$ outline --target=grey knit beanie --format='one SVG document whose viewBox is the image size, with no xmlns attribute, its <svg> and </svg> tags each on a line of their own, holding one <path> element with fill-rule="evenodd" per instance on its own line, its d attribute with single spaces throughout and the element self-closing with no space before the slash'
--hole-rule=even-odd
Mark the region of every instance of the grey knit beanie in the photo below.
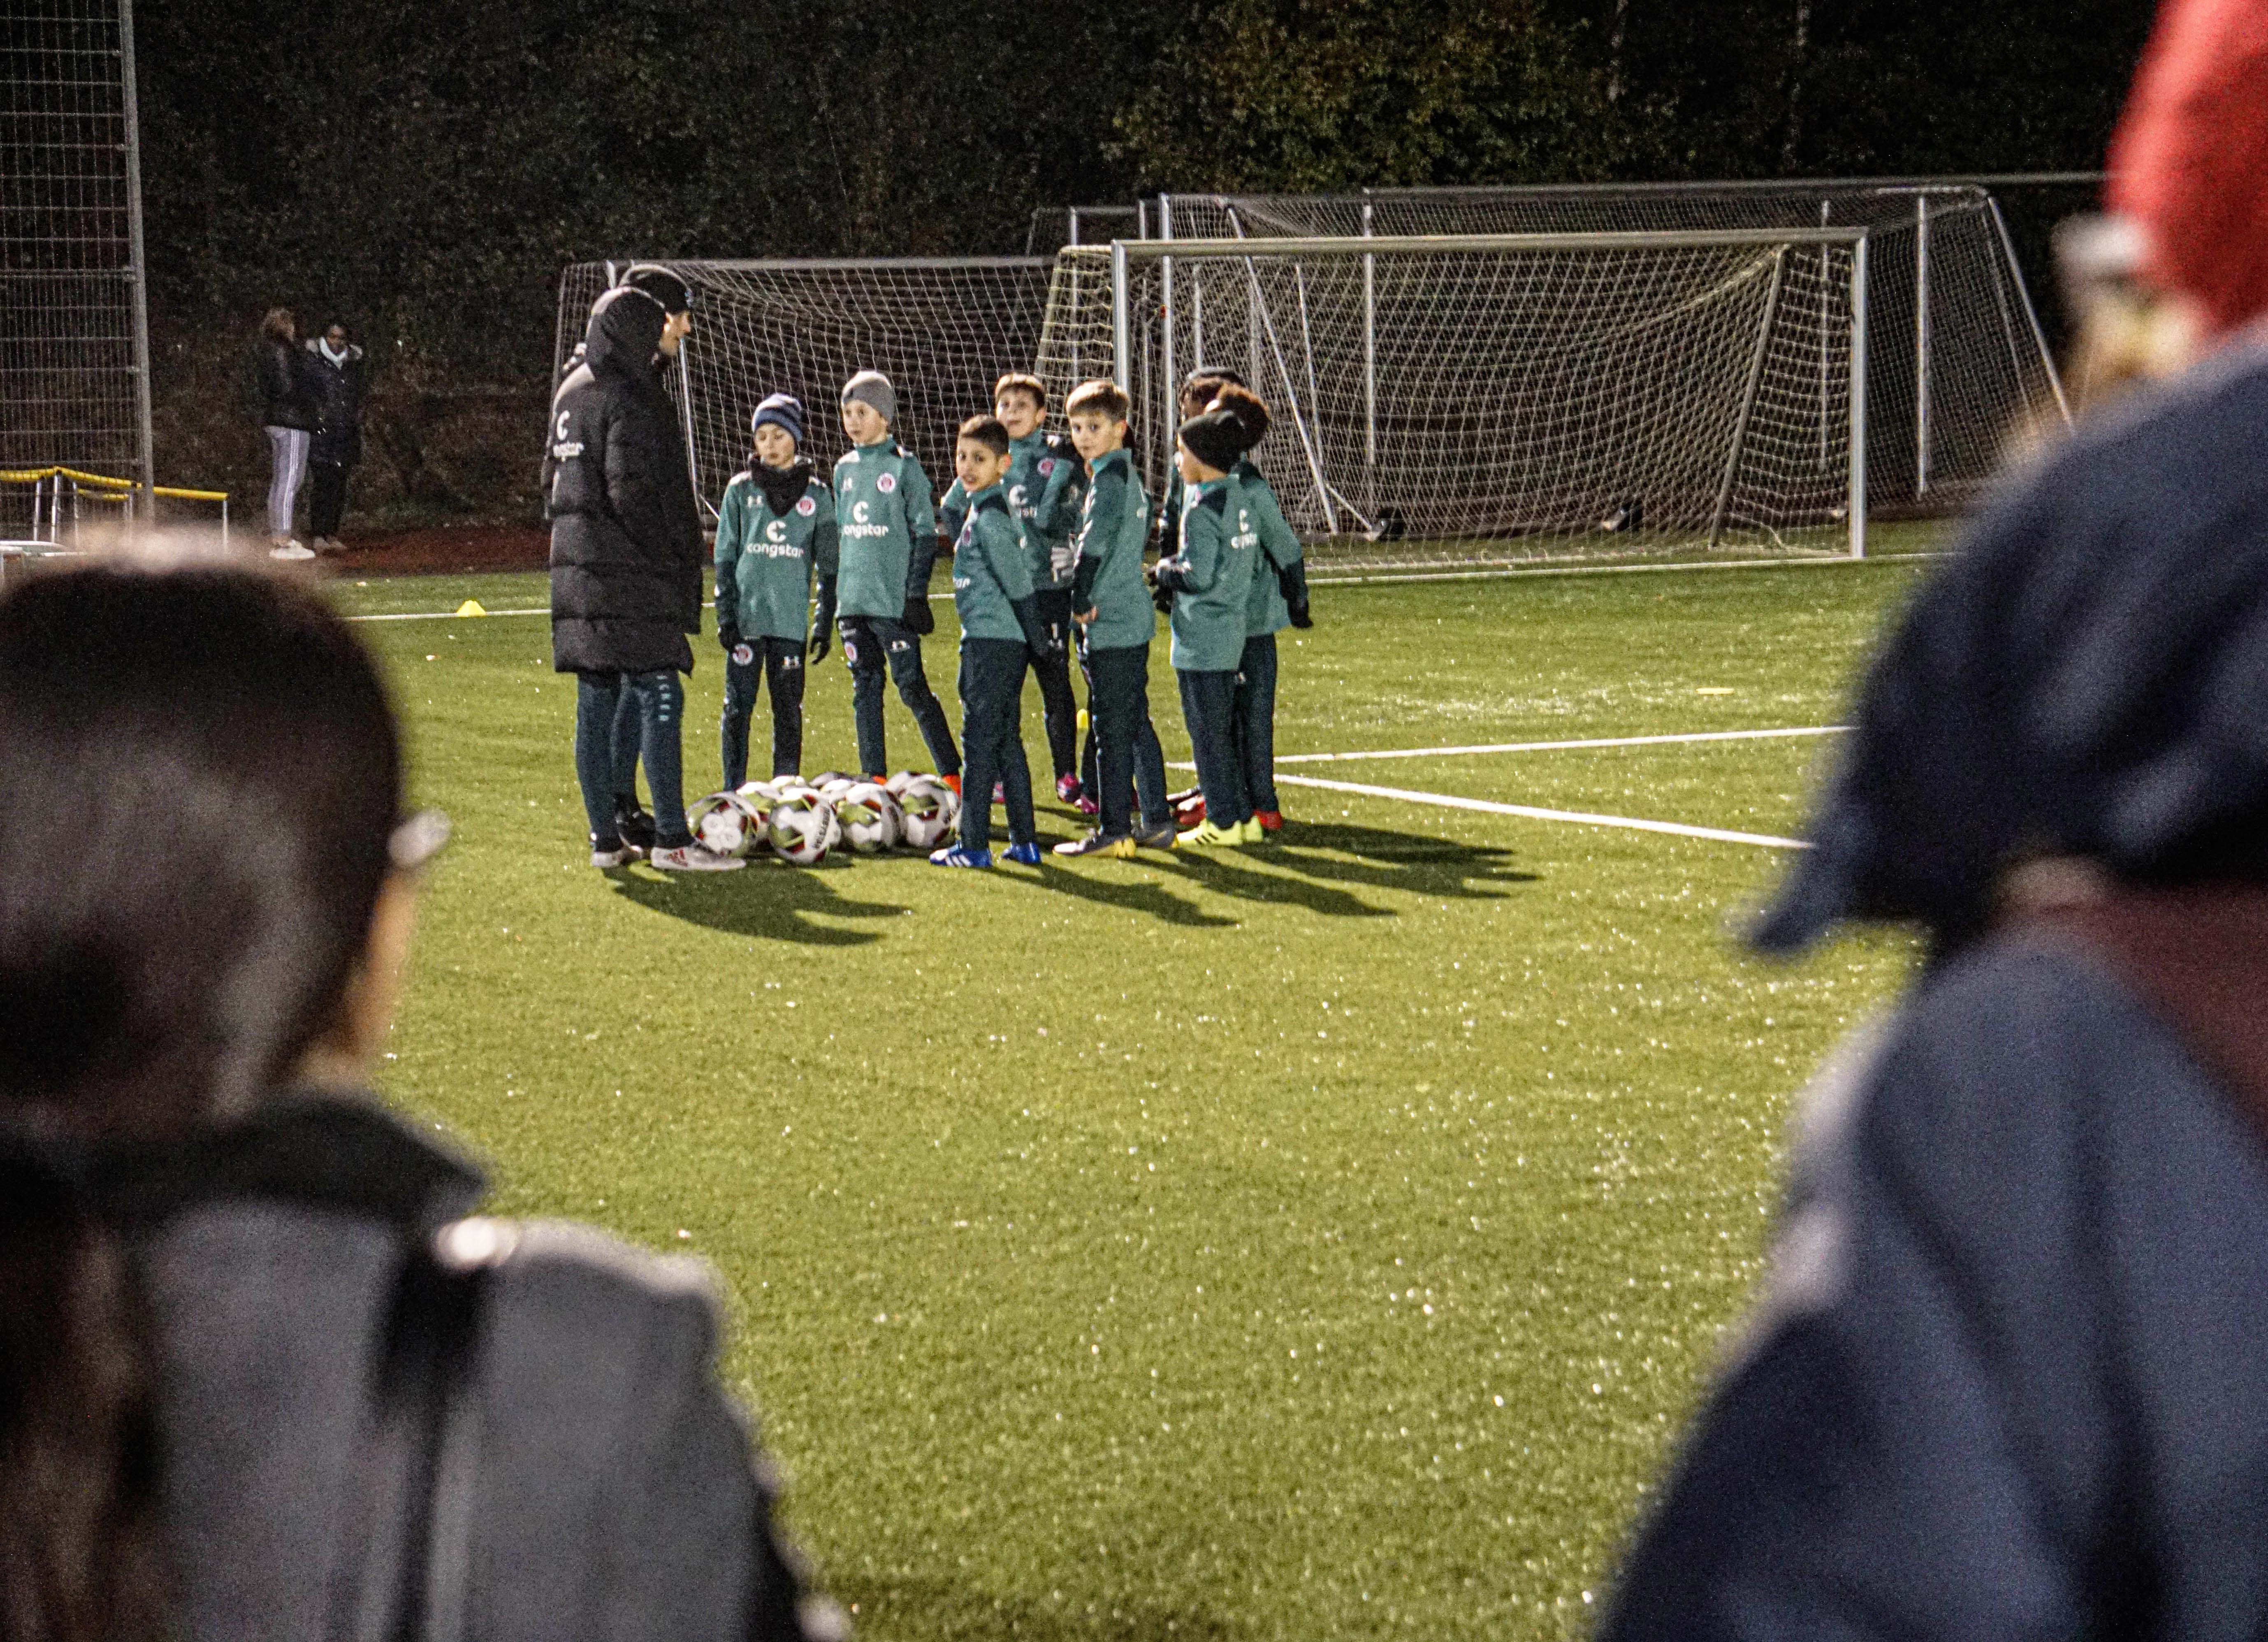
<svg viewBox="0 0 2268 1642">
<path fill-rule="evenodd" d="M 854 401 L 862 401 L 870 406 L 887 423 L 895 426 L 896 419 L 896 403 L 895 388 L 887 378 L 877 371 L 865 370 L 857 373 L 844 385 L 840 401 L 844 406 Z"/>
</svg>

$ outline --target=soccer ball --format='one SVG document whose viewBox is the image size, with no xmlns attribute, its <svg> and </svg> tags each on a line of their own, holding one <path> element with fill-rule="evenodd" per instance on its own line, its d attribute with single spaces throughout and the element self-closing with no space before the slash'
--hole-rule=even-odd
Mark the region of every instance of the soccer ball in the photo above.
<svg viewBox="0 0 2268 1642">
<path fill-rule="evenodd" d="M 902 798 L 908 785 L 918 779 L 924 778 L 912 770 L 901 770 L 890 776 L 882 784 L 886 791 L 895 799 Z"/>
<path fill-rule="evenodd" d="M 824 793 L 831 787 L 840 784 L 846 787 L 858 782 L 861 777 L 838 770 L 824 771 L 806 784 L 815 791 Z"/>
<path fill-rule="evenodd" d="M 763 837 L 762 810 L 733 792 L 718 792 L 698 800 L 687 813 L 687 826 L 699 843 L 718 854 L 742 858 L 754 853 Z"/>
<path fill-rule="evenodd" d="M 841 840 L 841 828 L 835 808 L 825 799 L 813 793 L 790 792 L 771 811 L 765 831 L 772 848 L 782 858 L 798 865 L 813 865 L 822 860 Z"/>
<path fill-rule="evenodd" d="M 895 848 L 903 836 L 904 817 L 898 803 L 880 784 L 861 783 L 848 787 L 836 805 L 844 842 L 858 854 L 878 854 Z"/>
<path fill-rule="evenodd" d="M 959 819 L 959 801 L 953 791 L 932 777 L 918 777 L 909 783 L 899 800 L 903 818 L 904 842 L 910 847 L 925 851 L 939 846 L 953 831 Z"/>
<path fill-rule="evenodd" d="M 779 801 L 785 784 L 759 780 L 752 780 L 745 783 L 735 791 L 737 796 L 748 802 L 761 812 L 766 813 Z"/>
</svg>

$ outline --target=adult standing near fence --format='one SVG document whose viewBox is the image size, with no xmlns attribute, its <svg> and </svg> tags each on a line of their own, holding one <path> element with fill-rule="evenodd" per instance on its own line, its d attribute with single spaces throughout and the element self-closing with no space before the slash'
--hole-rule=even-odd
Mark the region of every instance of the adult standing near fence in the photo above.
<svg viewBox="0 0 2268 1642">
<path fill-rule="evenodd" d="M 254 354 L 262 423 L 269 443 L 272 466 L 268 509 L 271 557 L 306 560 L 314 554 L 291 534 L 298 493 L 305 480 L 316 417 L 312 377 L 298 342 L 296 319 L 291 308 L 277 306 L 268 311 Z"/>
<path fill-rule="evenodd" d="M 320 336 L 306 343 L 306 368 L 312 381 L 316 416 L 309 453 L 312 484 L 310 527 L 315 553 L 336 552 L 342 549 L 337 534 L 344 504 L 349 472 L 360 459 L 364 390 L 364 350 L 352 342 L 344 326 L 334 321 Z"/>
</svg>

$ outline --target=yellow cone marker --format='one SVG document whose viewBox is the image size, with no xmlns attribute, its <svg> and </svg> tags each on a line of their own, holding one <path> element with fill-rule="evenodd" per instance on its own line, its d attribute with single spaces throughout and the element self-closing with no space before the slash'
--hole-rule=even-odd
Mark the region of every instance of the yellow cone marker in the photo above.
<svg viewBox="0 0 2268 1642">
<path fill-rule="evenodd" d="M 481 617 L 488 615 L 483 607 L 475 600 L 468 599 L 459 607 L 455 613 L 458 617 Z"/>
</svg>

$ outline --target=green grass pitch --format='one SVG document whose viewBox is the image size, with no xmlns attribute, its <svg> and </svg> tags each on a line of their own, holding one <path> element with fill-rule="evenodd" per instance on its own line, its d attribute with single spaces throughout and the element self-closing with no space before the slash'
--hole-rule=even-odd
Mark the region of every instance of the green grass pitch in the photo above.
<svg viewBox="0 0 2268 1642">
<path fill-rule="evenodd" d="M 1759 1268 L 1786 1103 L 1820 1054 L 1905 975 L 1911 946 L 1890 936 L 1845 941 L 1794 968 L 1742 957 L 1727 931 L 1786 859 L 1776 850 L 1285 787 L 1289 841 L 1271 850 L 946 873 L 911 856 L 684 880 L 589 870 L 571 768 L 571 683 L 551 673 L 542 619 L 371 622 L 411 727 L 416 796 L 454 817 L 457 840 L 435 872 L 385 1092 L 493 1161 L 502 1211 L 585 1218 L 651 1248 L 703 1255 L 724 1274 L 733 1321 L 725 1367 L 790 1480 L 790 1528 L 873 1638 L 1547 1638 L 1585 1630 L 1615 1554 Z M 1321 587 L 1312 631 L 1284 636 L 1280 755 L 1832 725 L 1873 636 L 1920 573 L 1912 562 Z M 1770 835 L 1794 832 L 1829 737 L 1282 765 L 1283 773 Z M 342 584 L 341 603 L 358 613 L 541 607 L 541 577 Z M 807 770 L 851 762 L 847 675 L 832 657 L 812 679 Z M 718 652 L 702 638 L 686 723 L 688 799 L 715 783 Z M 1171 760 L 1188 756 L 1160 644 L 1152 696 Z M 950 610 L 929 646 L 933 680 L 951 702 Z M 918 743 L 893 697 L 892 747 L 910 760 Z M 1045 841 L 1072 836 L 1074 817 L 1047 806 Z M 1035 696 L 1027 692 L 1027 742 L 1043 768 Z"/>
</svg>

